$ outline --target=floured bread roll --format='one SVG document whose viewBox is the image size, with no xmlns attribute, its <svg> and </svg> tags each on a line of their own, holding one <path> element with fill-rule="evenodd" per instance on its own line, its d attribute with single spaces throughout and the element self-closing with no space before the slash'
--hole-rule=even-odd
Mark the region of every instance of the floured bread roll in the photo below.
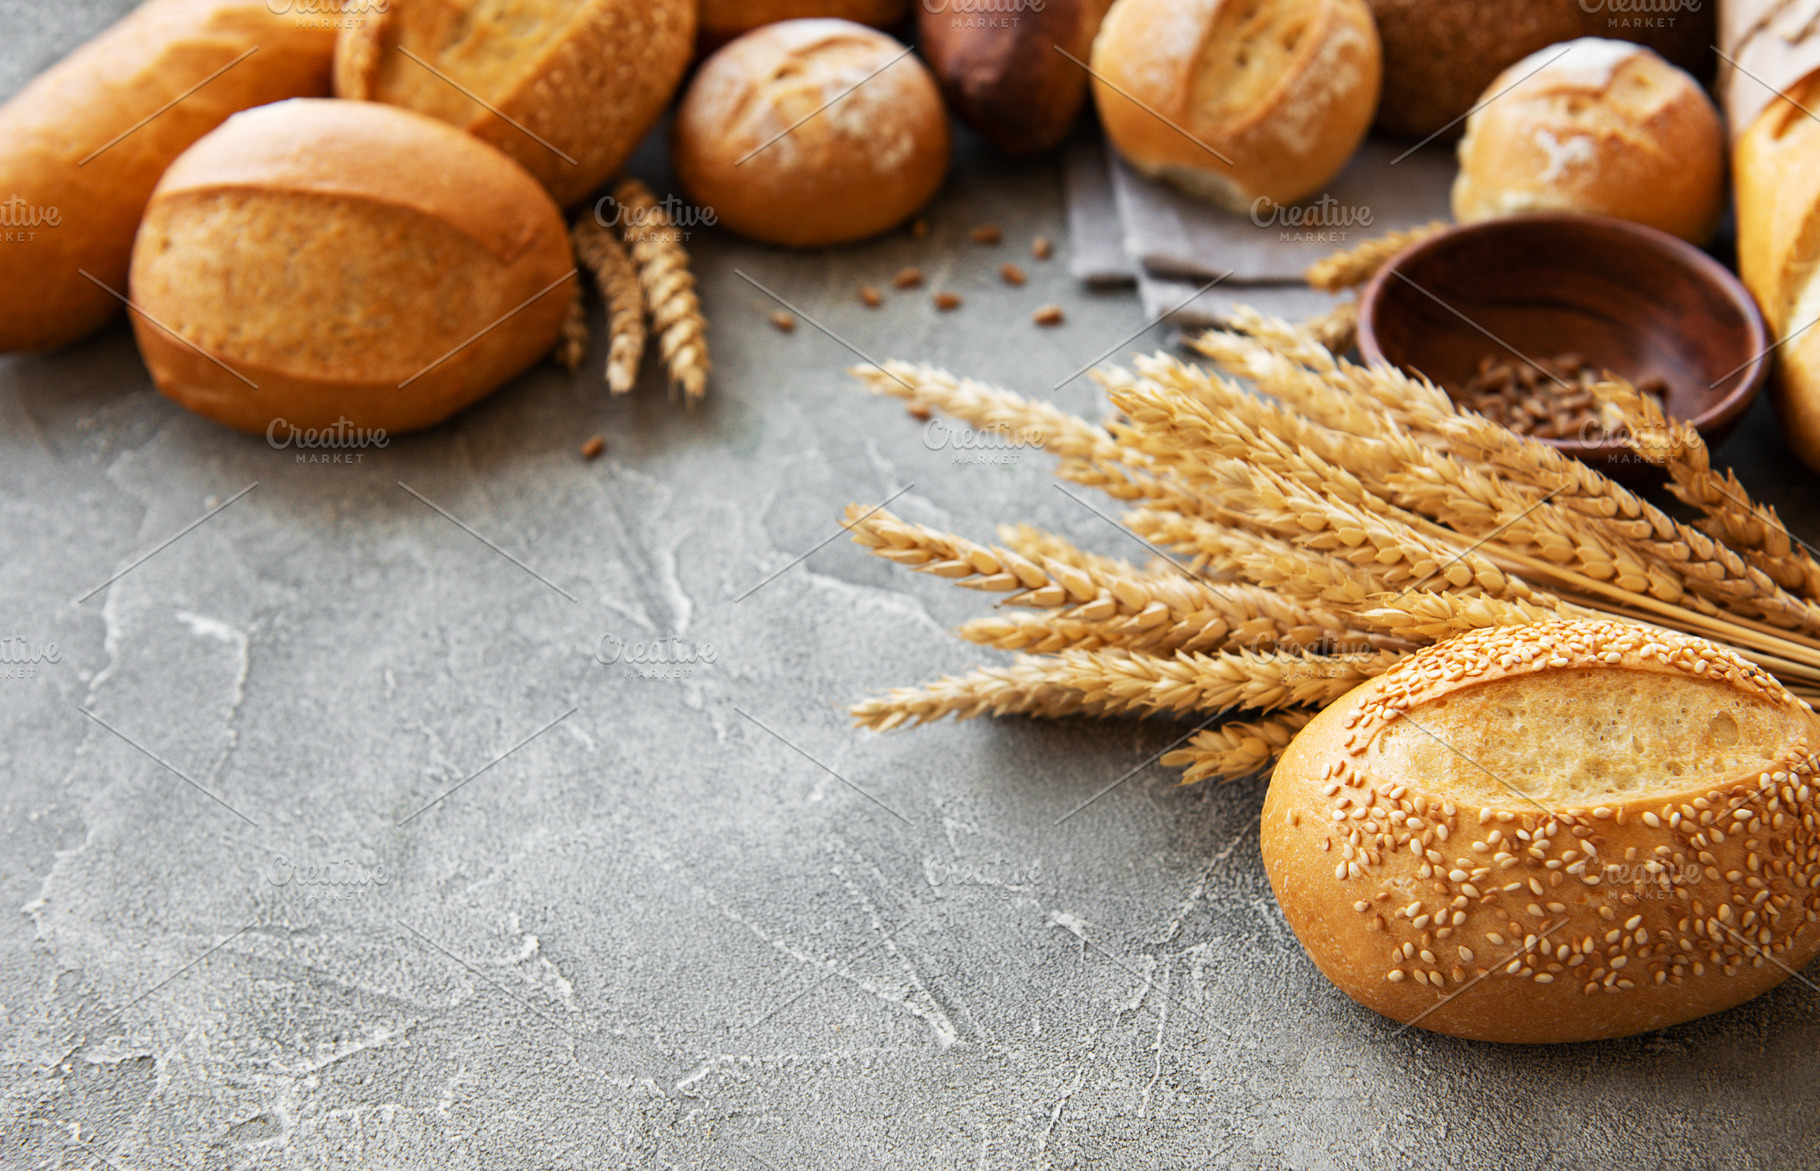
<svg viewBox="0 0 1820 1171">
<path fill-rule="evenodd" d="M 1381 82 L 1381 49 L 1365 0 L 1117 0 L 1101 25 L 1092 53 L 1093 89 L 1102 124 L 1119 153 L 1137 169 L 1232 210 L 1246 213 L 1258 199 L 1290 204 L 1314 192 L 1343 168 L 1372 122 Z"/>
<path fill-rule="evenodd" d="M 1814 778 L 1820 719 L 1771 678 L 1733 653 L 1686 635 L 1605 619 L 1479 630 L 1416 653 L 1323 711 L 1293 741 L 1275 770 L 1262 815 L 1263 860 L 1285 916 L 1321 970 L 1354 1000 L 1399 1021 L 1462 1037 L 1507 1042 L 1587 1041 L 1658 1029 L 1736 1005 L 1784 981 L 1820 951 L 1820 796 Z"/>
<path fill-rule="evenodd" d="M 1455 217 L 1462 222 L 1533 211 L 1603 214 L 1647 224 L 1699 245 L 1715 230 L 1725 201 L 1725 138 L 1717 109 L 1693 78 L 1644 47 L 1624 41 L 1584 38 L 1543 49 L 1505 70 L 1485 92 L 1459 146 L 1460 169 L 1451 195 Z"/>
</svg>

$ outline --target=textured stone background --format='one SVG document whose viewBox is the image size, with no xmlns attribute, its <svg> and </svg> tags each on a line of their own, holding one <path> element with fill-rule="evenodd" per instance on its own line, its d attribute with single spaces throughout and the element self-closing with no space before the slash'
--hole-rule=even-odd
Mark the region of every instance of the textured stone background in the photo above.
<svg viewBox="0 0 1820 1171">
<path fill-rule="evenodd" d="M 1500 1048 L 1403 1031 L 1338 996 L 1306 959 L 1275 908 L 1256 853 L 1259 783 L 1182 790 L 1148 759 L 1178 735 L 1165 725 L 980 723 L 884 737 L 848 731 L 839 706 L 874 689 L 928 679 L 978 657 L 943 633 L 982 600 L 830 542 L 740 602 L 740 594 L 832 535 L 842 506 L 898 492 L 902 515 L 984 536 L 998 520 L 1030 519 L 1117 554 L 1124 538 L 1053 488 L 1040 453 L 1007 467 L 959 466 L 894 405 L 858 394 L 842 371 L 854 356 L 806 324 L 787 337 L 764 323 L 772 304 L 735 269 L 782 293 L 868 354 L 923 358 L 1094 411 L 1087 381 L 1045 389 L 1103 352 L 1164 344 L 1128 294 L 1086 295 L 1054 260 L 1013 291 L 993 275 L 1036 232 L 1065 235 L 1055 166 L 1003 167 L 969 150 L 932 216 L 932 237 L 798 256 L 697 236 L 718 369 L 709 408 L 689 416 L 666 405 L 652 369 L 633 400 L 609 403 L 595 380 L 540 367 L 451 423 L 339 467 L 311 466 L 182 412 L 152 392 L 123 323 L 57 356 L 0 359 L 0 634 L 60 645 L 62 661 L 0 684 L 0 1077 L 0 1165 L 9 1167 L 674 1167 L 1603 1166 L 1815 1167 L 1820 1127 L 1820 990 L 1798 980 L 1727 1014 L 1631 1041 L 1556 1048 Z M 0 92 L 10 92 L 127 7 L 122 0 L 0 0 Z M 1761 409 L 1723 454 L 1806 533 L 1817 532 L 1810 488 Z M 604 635 L 635 643 L 673 635 L 716 650 L 683 681 L 629 678 L 592 657 Z M 935 314 L 924 290 L 868 313 L 852 293 L 912 262 L 968 299 L 959 313 Z M 254 481 L 258 487 L 85 603 L 71 601 Z M 384 883 L 308 888 L 295 869 L 351 863 Z M 397 487 L 402 480 L 565 591 L 543 584 Z M 418 817 L 402 820 L 566 712 L 567 717 Z M 1050 299 L 1068 307 L 1065 329 L 1036 331 L 1027 313 Z M 971 246 L 966 229 L 988 220 L 1008 227 L 1004 249 Z M 213 802 L 96 721 L 155 753 L 245 816 Z M 584 465 L 576 446 L 598 429 L 612 450 Z"/>
</svg>

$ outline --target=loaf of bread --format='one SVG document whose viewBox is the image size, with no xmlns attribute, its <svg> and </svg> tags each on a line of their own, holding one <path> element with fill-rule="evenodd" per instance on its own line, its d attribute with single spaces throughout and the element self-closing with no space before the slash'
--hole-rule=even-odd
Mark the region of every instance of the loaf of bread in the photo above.
<svg viewBox="0 0 1820 1171">
<path fill-rule="evenodd" d="M 1038 154 L 1057 147 L 1073 126 L 1085 101 L 1088 82 L 1087 63 L 1095 36 L 1111 0 L 1055 0 L 1005 13 L 973 11 L 972 6 L 950 0 L 927 0 L 918 8 L 918 43 L 954 111 L 998 149 L 1014 155 Z"/>
<path fill-rule="evenodd" d="M 1593 1040 L 1659 1029 L 1741 1003 L 1782 982 L 1820 951 L 1820 799 L 1814 775 L 1820 725 L 1810 708 L 1734 653 L 1693 637 L 1612 619 L 1482 629 L 1413 654 L 1320 713 L 1292 742 L 1274 772 L 1262 815 L 1263 860 L 1283 913 L 1319 968 L 1352 999 L 1400 1022 L 1469 1039 L 1524 1043 Z"/>
<path fill-rule="evenodd" d="M 1481 0 L 1369 0 L 1383 44 L 1385 72 L 1377 125 L 1393 134 L 1426 137 L 1432 134 L 1460 135 L 1461 121 L 1498 74 L 1517 61 L 1550 45 L 1588 36 L 1636 41 L 1703 81 L 1712 76 L 1716 4 L 1699 0 L 1509 0 L 1493 5 Z"/>
<path fill-rule="evenodd" d="M 1379 42 L 1364 0 L 1116 0 L 1092 47 L 1093 89 L 1100 118 L 1113 145 L 1137 169 L 1236 212 L 1248 212 L 1259 199 L 1288 204 L 1317 191 L 1344 166 L 1369 128 L 1377 99 L 1381 69 Z"/>
<path fill-rule="evenodd" d="M 265 0 L 151 0 L 28 84 L 0 110 L 0 208 L 0 351 L 52 349 L 76 340 L 104 324 L 120 308 L 135 229 L 157 180 L 174 157 L 237 110 L 289 97 L 327 94 L 335 32 L 301 25 L 271 10 Z"/>
<path fill-rule="evenodd" d="M 792 19 L 828 18 L 849 20 L 882 29 L 891 29 L 905 22 L 910 14 L 912 0 L 700 0 L 700 41 L 703 52 L 710 52 L 737 37 L 764 25 Z M 925 5 L 948 4 L 953 0 L 922 0 Z"/>
<path fill-rule="evenodd" d="M 1809 467 L 1820 471 L 1820 326 L 1820 243 L 1820 126 L 1808 114 L 1820 99 L 1820 74 L 1813 74 L 1789 88 L 1785 99 L 1770 103 L 1738 141 L 1733 156 L 1739 274 L 1758 304 L 1774 337 L 1788 340 L 1776 348 L 1770 391 L 1792 449 Z"/>
<path fill-rule="evenodd" d="M 526 171 L 487 144 L 422 114 L 374 103 L 302 99 L 237 114 L 178 158 L 154 191 L 135 244 L 131 273 L 136 338 L 157 387 L 182 405 L 231 427 L 283 440 L 295 430 L 352 427 L 396 433 L 436 423 L 492 390 L 552 348 L 573 293 L 575 281 L 565 224 L 553 201 Z"/>
<path fill-rule="evenodd" d="M 1725 135 L 1718 111 L 1697 82 L 1644 47 L 1624 41 L 1584 38 L 1540 50 L 1500 73 L 1481 98 L 1458 148 L 1460 167 L 1452 192 L 1453 215 L 1462 222 L 1537 211 L 1601 214 L 1643 223 L 1702 245 L 1717 226 L 1725 202 Z"/>
<path fill-rule="evenodd" d="M 696 25 L 695 0 L 522 0 L 508 5 L 476 0 L 389 0 L 383 15 L 343 30 L 335 52 L 335 94 L 405 106 L 467 130 L 513 157 L 543 183 L 560 205 L 567 206 L 585 196 L 617 171 L 665 109 L 691 59 Z"/>
<path fill-rule="evenodd" d="M 842 20 L 796 20 L 764 26 L 728 44 L 702 66 L 679 105 L 673 125 L 673 161 L 689 198 L 714 212 L 718 225 L 763 242 L 802 247 L 827 245 L 866 238 L 895 226 L 923 207 L 939 187 L 948 166 L 951 144 L 947 115 L 930 72 L 895 39 L 867 27 Z"/>
</svg>

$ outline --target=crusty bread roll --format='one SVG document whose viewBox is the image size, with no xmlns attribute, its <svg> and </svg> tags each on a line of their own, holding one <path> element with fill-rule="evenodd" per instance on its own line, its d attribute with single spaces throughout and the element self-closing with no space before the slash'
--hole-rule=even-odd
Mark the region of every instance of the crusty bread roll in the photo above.
<svg viewBox="0 0 1820 1171">
<path fill-rule="evenodd" d="M 692 200 L 713 210 L 719 225 L 761 241 L 804 248 L 853 241 L 883 232 L 911 216 L 934 196 L 947 170 L 951 144 L 947 116 L 934 80 L 920 62 L 891 37 L 855 23 L 838 20 L 797 20 L 768 25 L 729 43 L 702 66 L 679 105 L 673 127 L 673 158 L 679 179 Z"/>
<path fill-rule="evenodd" d="M 1421 138 L 1436 134 L 1459 136 L 1462 120 L 1501 70 L 1541 48 L 1580 37 L 1602 37 L 1640 42 L 1702 80 L 1712 77 L 1716 4 L 1699 0 L 1504 0 L 1496 5 L 1480 0 L 1369 0 L 1383 45 L 1385 73 L 1377 124 L 1390 133 Z"/>
<path fill-rule="evenodd" d="M 1247 212 L 1258 199 L 1289 204 L 1316 191 L 1346 164 L 1371 123 L 1380 84 L 1381 64 L 1378 38 L 1364 0 L 1116 0 L 1092 47 L 1093 91 L 1105 132 L 1124 158 L 1136 168 L 1236 212 Z"/>
<path fill-rule="evenodd" d="M 764 25 L 792 19 L 827 18 L 844 19 L 882 29 L 890 29 L 904 22 L 910 13 L 912 0 L 700 0 L 700 41 L 703 51 L 711 51 L 739 36 Z M 926 5 L 944 4 L 951 0 L 923 0 Z"/>
<path fill-rule="evenodd" d="M 182 155 L 159 182 L 138 235 L 132 261 L 133 326 L 157 388 L 188 408 L 237 429 L 283 437 L 296 428 L 352 427 L 400 432 L 434 424 L 492 390 L 552 348 L 575 286 L 567 235 L 560 212 L 532 176 L 491 146 L 427 116 L 379 104 L 302 99 L 237 114 Z"/>
<path fill-rule="evenodd" d="M 1737 253 L 1741 278 L 1756 300 L 1774 337 L 1790 339 L 1778 347 L 1770 391 L 1792 449 L 1810 467 L 1820 471 L 1820 325 L 1810 328 L 1820 315 L 1820 179 L 1820 127 L 1807 113 L 1820 98 L 1820 73 L 1803 79 L 1787 91 L 1787 100 L 1772 102 L 1737 142 L 1733 162 L 1736 191 Z"/>
<path fill-rule="evenodd" d="M 1083 65 L 1111 0 L 1055 0 L 1006 15 L 976 12 L 963 0 L 926 0 L 918 9 L 918 44 L 955 112 L 998 149 L 1017 156 L 1041 153 L 1057 147 L 1076 121 L 1086 98 L 1088 75 Z"/>
<path fill-rule="evenodd" d="M 338 96 L 399 104 L 461 127 L 504 151 L 539 179 L 561 206 L 569 206 L 615 173 L 661 115 L 685 72 L 695 43 L 695 0 L 519 0 L 506 4 L 474 0 L 389 0 L 384 14 L 343 30 L 335 52 L 335 91 Z"/>
<path fill-rule="evenodd" d="M 101 327 L 120 307 L 133 238 L 146 202 L 170 160 L 237 110 L 289 97 L 327 94 L 335 31 L 308 27 L 275 13 L 264 0 L 151 0 L 28 84 L 0 109 L 0 281 L 0 351 L 54 349 Z M 115 292 L 108 291 L 81 274 L 85 271 Z"/>
<path fill-rule="evenodd" d="M 1810 754 L 1820 745 L 1820 720 L 1771 678 L 1729 651 L 1689 636 L 1608 619 L 1482 629 L 1416 653 L 1320 713 L 1294 740 L 1275 769 L 1261 819 L 1266 870 L 1286 918 L 1320 969 L 1353 1000 L 1399 1021 L 1460 1037 L 1507 1042 L 1556 1042 L 1608 1038 L 1662 1028 L 1741 1003 L 1790 977 L 1820 951 L 1820 806 Z"/>
<path fill-rule="evenodd" d="M 1692 78 L 1642 46 L 1622 41 L 1584 38 L 1540 50 L 1499 74 L 1481 98 L 1458 148 L 1460 168 L 1451 193 L 1454 216 L 1463 222 L 1528 212 L 1561 211 L 1608 215 L 1649 225 L 1700 245 L 1710 237 L 1722 213 L 1725 197 L 1725 136 L 1717 108 Z"/>
</svg>

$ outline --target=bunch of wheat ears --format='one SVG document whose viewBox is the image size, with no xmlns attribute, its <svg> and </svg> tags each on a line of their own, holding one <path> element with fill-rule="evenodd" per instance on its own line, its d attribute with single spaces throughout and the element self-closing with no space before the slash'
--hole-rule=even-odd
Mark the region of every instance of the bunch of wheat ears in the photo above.
<svg viewBox="0 0 1820 1171">
<path fill-rule="evenodd" d="M 1687 524 L 1585 464 L 1457 406 L 1440 387 L 1392 368 L 1361 366 L 1334 356 L 1350 329 L 1349 305 L 1299 326 L 1238 309 L 1225 325 L 1189 340 L 1214 370 L 1159 354 L 1094 374 L 1116 411 L 1102 423 L 928 366 L 892 361 L 853 370 L 870 391 L 903 399 L 918 416 L 937 410 L 979 429 L 1015 434 L 1058 457 L 1058 477 L 1103 491 L 1127 507 L 1122 525 L 1158 555 L 1141 565 L 1080 550 L 1063 538 L 1025 526 L 1003 526 L 990 546 L 853 504 L 844 518 L 857 543 L 893 562 L 999 596 L 1006 610 L 962 624 L 957 635 L 978 645 L 1023 652 L 1009 667 L 984 667 L 868 700 L 850 709 L 857 725 L 878 730 L 979 715 L 1235 718 L 1199 731 L 1162 760 L 1185 768 L 1184 783 L 1265 771 L 1317 710 L 1420 647 L 1473 628 L 1603 615 L 1685 631 L 1731 646 L 1801 696 L 1820 696 L 1820 567 L 1789 535 L 1772 509 L 1752 501 L 1735 477 L 1712 470 L 1702 438 L 1614 377 L 1598 387 L 1606 425 L 1638 458 L 1666 470 L 1668 489 L 1698 516 Z M 1336 290 L 1363 282 L 1402 241 L 1376 241 L 1316 265 L 1310 283 Z"/>
</svg>

